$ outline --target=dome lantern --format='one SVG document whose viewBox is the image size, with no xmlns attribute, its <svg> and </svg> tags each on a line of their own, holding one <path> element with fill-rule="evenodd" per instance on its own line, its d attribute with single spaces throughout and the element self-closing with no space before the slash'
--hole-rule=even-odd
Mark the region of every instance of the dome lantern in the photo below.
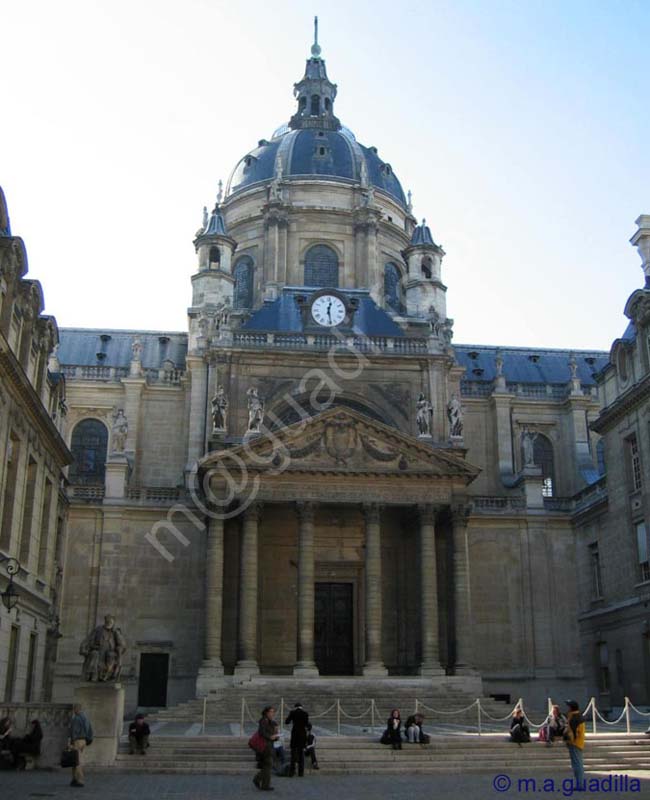
<svg viewBox="0 0 650 800">
<path fill-rule="evenodd" d="M 318 43 L 318 17 L 314 18 L 314 42 L 311 49 L 311 57 L 307 60 L 305 73 L 301 81 L 294 85 L 294 94 L 298 101 L 298 109 L 289 122 L 289 127 L 293 129 L 317 128 L 329 130 L 340 130 L 341 126 L 340 121 L 333 115 L 333 106 L 337 91 L 336 85 L 331 82 L 327 75 L 325 61 L 321 57 L 321 49 Z"/>
</svg>

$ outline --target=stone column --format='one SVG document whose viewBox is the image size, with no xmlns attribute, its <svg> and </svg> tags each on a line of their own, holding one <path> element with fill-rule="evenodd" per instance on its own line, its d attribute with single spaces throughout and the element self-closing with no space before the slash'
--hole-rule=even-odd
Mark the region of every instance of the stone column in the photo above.
<svg viewBox="0 0 650 800">
<path fill-rule="evenodd" d="M 239 658 L 234 671 L 235 676 L 246 677 L 259 674 L 259 668 L 257 662 L 257 625 L 258 603 L 258 523 L 261 510 L 261 505 L 253 503 L 245 510 L 243 517 L 243 526 L 241 546 L 241 556 L 239 598 Z"/>
<path fill-rule="evenodd" d="M 222 621 L 223 599 L 224 532 L 224 522 L 222 517 L 210 517 L 207 523 L 206 538 L 205 573 L 205 645 L 204 660 L 200 668 L 196 685 L 196 696 L 201 697 L 207 695 L 209 691 L 219 685 L 224 672 L 221 656 Z"/>
<path fill-rule="evenodd" d="M 454 618 L 455 626 L 455 674 L 466 674 L 474 672 L 473 665 L 471 608 L 470 597 L 470 582 L 467 528 L 469 510 L 467 506 L 459 505 L 453 509 L 452 517 L 453 563 Z"/>
<path fill-rule="evenodd" d="M 314 660 L 314 615 L 315 593 L 314 589 L 315 581 L 314 558 L 314 509 L 312 503 L 298 502 L 297 507 L 299 523 L 298 589 L 298 660 L 293 670 L 294 675 L 302 677 L 318 677 L 319 673 Z"/>
<path fill-rule="evenodd" d="M 382 659 L 382 577 L 381 548 L 380 509 L 378 504 L 366 504 L 363 509 L 365 518 L 365 619 L 366 645 L 365 662 L 362 674 L 372 676 L 386 676 L 387 672 Z"/>
<path fill-rule="evenodd" d="M 435 540 L 435 506 L 428 504 L 423 504 L 418 507 L 420 524 L 419 537 L 421 580 L 421 662 L 419 670 L 420 675 L 432 676 L 444 674 L 439 662 L 439 634 L 437 584 L 437 574 Z"/>
</svg>

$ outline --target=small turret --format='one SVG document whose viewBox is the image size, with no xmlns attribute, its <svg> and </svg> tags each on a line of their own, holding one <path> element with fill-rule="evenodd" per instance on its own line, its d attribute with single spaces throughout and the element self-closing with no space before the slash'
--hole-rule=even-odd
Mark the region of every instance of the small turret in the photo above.
<svg viewBox="0 0 650 800">
<path fill-rule="evenodd" d="M 430 229 L 423 218 L 421 224 L 414 228 L 410 244 L 403 253 L 408 265 L 408 278 L 406 284 L 406 292 L 407 314 L 411 316 L 430 316 L 434 310 L 440 322 L 446 319 L 446 289 L 441 280 L 441 262 L 445 254 L 443 249 L 434 242 Z"/>
<path fill-rule="evenodd" d="M 636 222 L 638 229 L 633 236 L 630 241 L 632 245 L 636 246 L 642 261 L 642 266 L 645 277 L 645 284 L 646 288 L 650 289 L 650 215 L 642 215 L 637 218 Z"/>
<path fill-rule="evenodd" d="M 298 101 L 298 108 L 288 124 L 292 129 L 317 128 L 328 130 L 339 130 L 341 126 L 340 121 L 334 116 L 333 107 L 337 92 L 337 87 L 328 79 L 325 62 L 321 57 L 321 49 L 318 43 L 318 17 L 314 19 L 314 42 L 311 49 L 311 56 L 306 63 L 305 74 L 301 81 L 294 85 L 294 94 Z"/>
</svg>

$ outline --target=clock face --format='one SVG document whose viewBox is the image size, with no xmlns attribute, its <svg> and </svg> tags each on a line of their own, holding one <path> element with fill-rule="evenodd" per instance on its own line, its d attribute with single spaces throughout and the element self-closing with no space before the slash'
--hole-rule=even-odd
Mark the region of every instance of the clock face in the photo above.
<svg viewBox="0 0 650 800">
<path fill-rule="evenodd" d="M 311 312 L 313 319 L 320 325 L 327 327 L 334 327 L 340 325 L 346 317 L 346 309 L 344 304 L 341 299 L 334 295 L 325 294 L 320 296 L 312 303 Z"/>
</svg>

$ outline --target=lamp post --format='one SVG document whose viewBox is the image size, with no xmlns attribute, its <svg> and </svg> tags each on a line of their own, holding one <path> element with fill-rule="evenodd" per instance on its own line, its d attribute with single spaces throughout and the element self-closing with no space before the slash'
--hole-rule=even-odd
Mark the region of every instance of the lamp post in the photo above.
<svg viewBox="0 0 650 800">
<path fill-rule="evenodd" d="M 15 608 L 18 602 L 19 595 L 13 582 L 14 576 L 20 571 L 21 565 L 17 559 L 0 556 L 0 563 L 5 563 L 5 570 L 9 576 L 9 582 L 6 588 L 0 595 L 3 604 L 9 613 Z"/>
</svg>

